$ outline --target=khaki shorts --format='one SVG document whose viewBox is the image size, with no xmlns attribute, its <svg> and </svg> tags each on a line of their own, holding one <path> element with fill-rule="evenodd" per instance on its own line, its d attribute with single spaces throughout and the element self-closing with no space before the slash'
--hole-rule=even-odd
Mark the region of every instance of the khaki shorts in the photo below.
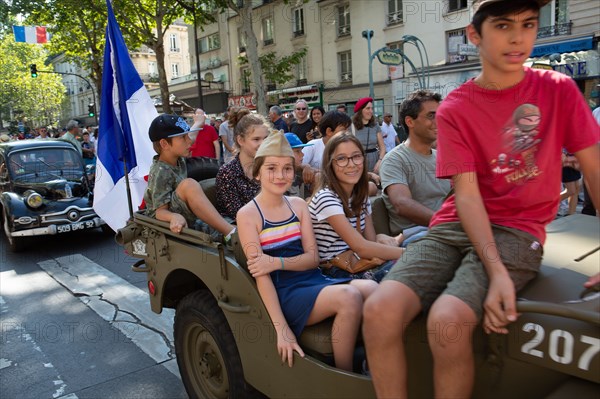
<svg viewBox="0 0 600 399">
<path fill-rule="evenodd" d="M 483 312 L 483 302 L 487 293 L 488 279 L 485 268 L 460 223 L 446 223 L 432 227 L 426 236 L 408 246 L 404 254 L 389 272 L 385 278 L 403 283 L 415 292 L 421 300 L 422 309 L 426 312 L 442 293 L 457 297 L 473 309 L 479 320 Z M 535 277 L 540 267 L 543 251 L 542 246 L 534 236 L 519 230 L 496 225 L 492 225 L 493 234 L 503 263 L 506 267 L 517 291 L 523 288 L 529 281 Z"/>
</svg>

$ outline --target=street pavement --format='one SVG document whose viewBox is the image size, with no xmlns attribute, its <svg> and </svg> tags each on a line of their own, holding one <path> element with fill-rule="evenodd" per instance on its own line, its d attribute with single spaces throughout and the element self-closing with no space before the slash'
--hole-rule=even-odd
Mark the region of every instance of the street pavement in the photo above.
<svg viewBox="0 0 600 399">
<path fill-rule="evenodd" d="M 187 398 L 177 370 L 172 335 L 173 311 L 168 310 L 157 316 L 151 311 L 145 286 L 146 276 L 142 273 L 133 273 L 129 268 L 136 260 L 128 257 L 112 238 L 102 234 L 99 230 L 83 233 L 37 238 L 34 245 L 22 253 L 14 254 L 7 251 L 5 237 L 0 242 L 0 399 L 21 398 Z"/>
</svg>

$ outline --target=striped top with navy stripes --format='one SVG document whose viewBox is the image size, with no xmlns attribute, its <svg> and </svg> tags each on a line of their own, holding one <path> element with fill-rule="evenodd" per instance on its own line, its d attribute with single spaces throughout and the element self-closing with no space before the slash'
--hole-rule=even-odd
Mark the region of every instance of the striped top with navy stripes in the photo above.
<svg viewBox="0 0 600 399">
<path fill-rule="evenodd" d="M 343 206 L 339 196 L 328 188 L 324 188 L 314 195 L 309 205 L 309 209 L 319 253 L 320 260 L 327 260 L 350 248 L 347 244 L 331 226 L 327 220 L 330 216 L 339 215 L 344 215 Z M 367 197 L 366 204 L 366 211 L 361 214 L 360 222 L 361 226 L 361 231 L 365 231 L 365 223 L 366 215 L 371 215 L 371 204 Z M 356 217 L 352 217 L 348 219 L 353 228 L 356 228 Z"/>
</svg>

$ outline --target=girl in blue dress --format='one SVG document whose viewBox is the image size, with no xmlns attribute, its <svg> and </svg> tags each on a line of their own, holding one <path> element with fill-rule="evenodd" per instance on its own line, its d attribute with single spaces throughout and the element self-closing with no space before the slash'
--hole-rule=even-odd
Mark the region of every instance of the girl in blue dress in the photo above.
<svg viewBox="0 0 600 399">
<path fill-rule="evenodd" d="M 314 324 L 334 316 L 333 328 L 337 337 L 332 343 L 336 367 L 351 371 L 354 348 L 361 321 L 363 300 L 378 287 L 374 281 L 355 280 L 346 285 L 350 278 L 337 279 L 323 276 L 317 267 L 319 263 L 318 251 L 306 202 L 300 198 L 284 196 L 291 185 L 294 177 L 294 154 L 288 142 L 282 132 L 274 131 L 263 143 L 257 151 L 253 168 L 253 176 L 260 182 L 261 190 L 254 200 L 242 207 L 237 214 L 237 223 L 240 240 L 246 256 L 249 271 L 256 280 L 259 292 L 275 328 L 277 336 L 277 348 L 283 362 L 287 361 L 291 368 L 293 361 L 293 351 L 305 356 L 296 339 L 301 334 L 305 326 Z"/>
</svg>

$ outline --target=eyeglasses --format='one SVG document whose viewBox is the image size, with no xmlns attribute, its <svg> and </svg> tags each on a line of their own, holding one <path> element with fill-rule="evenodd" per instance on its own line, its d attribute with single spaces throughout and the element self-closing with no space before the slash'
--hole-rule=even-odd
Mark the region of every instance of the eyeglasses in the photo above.
<svg viewBox="0 0 600 399">
<path fill-rule="evenodd" d="M 307 108 L 294 108 L 297 110 L 307 110 Z"/>
<path fill-rule="evenodd" d="M 352 160 L 353 164 L 357 166 L 359 166 L 363 164 L 364 160 L 364 156 L 361 154 L 356 154 L 348 158 L 347 156 L 341 155 L 333 159 L 333 160 L 338 167 L 346 167 L 349 163 L 350 160 Z"/>
</svg>

